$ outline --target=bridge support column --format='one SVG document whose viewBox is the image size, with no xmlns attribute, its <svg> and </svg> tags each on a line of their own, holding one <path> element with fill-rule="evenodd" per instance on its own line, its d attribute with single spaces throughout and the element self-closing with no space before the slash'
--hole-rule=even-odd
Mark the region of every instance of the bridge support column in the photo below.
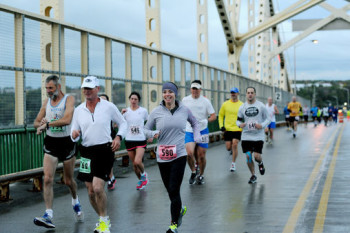
<svg viewBox="0 0 350 233">
<path fill-rule="evenodd" d="M 81 73 L 84 74 L 88 75 L 89 73 L 89 65 L 88 61 L 89 53 L 89 34 L 85 32 L 82 32 L 81 35 Z M 85 101 L 85 97 L 83 94 L 82 89 L 81 92 L 81 102 L 83 102 Z M 83 81 L 84 77 L 81 77 L 81 84 Z"/>
<path fill-rule="evenodd" d="M 25 71 L 22 72 L 16 71 L 15 74 L 15 124 L 20 125 L 25 124 L 25 112 L 24 114 L 26 108 L 25 103 L 25 87 L 24 89 L 25 83 Z M 24 30 L 23 26 L 24 22 L 24 16 L 16 13 L 14 16 L 14 31 L 15 41 L 14 39 L 15 47 L 15 66 L 25 68 L 24 57 Z"/>
<path fill-rule="evenodd" d="M 111 39 L 107 39 L 106 37 L 105 42 L 105 76 L 108 77 L 112 77 L 112 44 Z M 112 95 L 112 80 L 107 80 L 106 78 L 105 83 L 105 92 L 109 97 L 111 102 L 112 100 L 113 102 Z"/>
<path fill-rule="evenodd" d="M 41 68 L 47 70 L 54 70 L 60 72 L 64 70 L 64 31 L 59 25 L 43 23 L 40 23 L 41 53 Z M 49 17 L 62 21 L 64 18 L 64 0 L 40 0 L 40 14 Z M 42 88 L 41 95 L 42 103 L 46 98 L 45 81 L 49 74 L 42 74 L 41 86 Z M 64 78 L 60 77 L 61 81 L 62 90 L 65 91 L 65 82 Z"/>
<path fill-rule="evenodd" d="M 146 19 L 146 44 L 151 47 L 161 49 L 161 31 L 160 24 L 161 26 L 160 9 L 160 0 L 155 0 L 153 1 L 145 1 Z M 162 83 L 162 55 L 155 52 L 148 52 L 148 75 L 142 79 L 145 81 L 158 82 Z M 148 99 L 149 106 L 148 107 L 148 111 L 156 107 L 161 99 L 162 95 L 161 90 L 161 86 L 153 84 L 148 84 L 147 95 L 142 96 Z"/>
<path fill-rule="evenodd" d="M 208 11 L 207 0 L 203 0 L 201 1 L 196 1 L 197 3 L 197 53 L 197 57 L 198 61 L 199 61 L 206 64 L 208 63 Z"/>
</svg>

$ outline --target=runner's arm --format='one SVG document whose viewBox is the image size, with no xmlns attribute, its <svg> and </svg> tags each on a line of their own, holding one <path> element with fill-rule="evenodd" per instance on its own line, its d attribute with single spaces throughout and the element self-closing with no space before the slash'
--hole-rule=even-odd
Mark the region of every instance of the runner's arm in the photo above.
<svg viewBox="0 0 350 233">
<path fill-rule="evenodd" d="M 213 115 L 212 113 L 208 119 L 208 122 L 212 122 L 216 120 L 217 118 L 215 113 L 213 113 Z"/>
<path fill-rule="evenodd" d="M 55 127 L 68 125 L 72 123 L 71 122 L 73 117 L 74 110 L 74 106 L 75 100 L 73 96 L 68 96 L 66 100 L 66 102 L 64 116 L 56 121 L 49 122 L 49 126 L 51 127 Z"/>
<path fill-rule="evenodd" d="M 196 142 L 200 141 L 201 137 L 199 123 L 198 121 L 194 116 L 190 110 L 190 109 L 187 108 L 188 113 L 188 117 L 187 121 L 190 123 L 193 130 L 193 134 L 195 142 Z"/>
<path fill-rule="evenodd" d="M 244 121 L 243 107 L 242 106 L 244 105 L 241 105 L 239 109 L 237 118 L 236 125 L 240 128 L 244 128 L 246 124 Z"/>
<path fill-rule="evenodd" d="M 46 107 L 48 99 L 46 99 L 41 108 L 34 122 L 34 127 L 37 128 L 44 124 L 45 123 L 47 122 L 44 119 L 44 118 L 46 114 Z"/>
<path fill-rule="evenodd" d="M 219 127 L 220 129 L 224 126 L 223 122 L 224 124 L 225 109 L 225 108 L 224 104 L 223 104 L 219 111 Z"/>
</svg>

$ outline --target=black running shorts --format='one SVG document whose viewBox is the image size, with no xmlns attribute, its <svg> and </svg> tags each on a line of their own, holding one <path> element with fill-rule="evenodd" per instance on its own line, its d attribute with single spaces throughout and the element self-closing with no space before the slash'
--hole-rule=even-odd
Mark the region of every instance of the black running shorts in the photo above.
<svg viewBox="0 0 350 233">
<path fill-rule="evenodd" d="M 78 175 L 78 179 L 85 182 L 92 182 L 94 176 L 107 181 L 109 180 L 109 175 L 111 171 L 113 165 L 114 159 L 114 153 L 111 148 L 111 143 L 105 143 L 107 144 L 102 144 L 88 147 L 80 146 L 81 157 L 80 162 L 80 166 Z"/>
<path fill-rule="evenodd" d="M 251 151 L 249 152 L 255 152 L 261 154 L 262 154 L 262 151 L 264 142 L 262 141 L 247 141 L 243 140 L 241 143 L 243 152 L 244 153 Z"/>
<path fill-rule="evenodd" d="M 225 131 L 224 134 L 224 141 L 232 141 L 234 139 L 241 140 L 241 136 L 242 132 L 240 131 Z"/>
<path fill-rule="evenodd" d="M 44 153 L 48 154 L 57 158 L 58 158 L 59 161 L 63 161 L 71 159 L 72 157 L 76 155 L 76 143 L 71 140 L 70 136 L 64 137 L 52 137 L 47 135 L 44 139 L 44 144 L 43 149 Z"/>
<path fill-rule="evenodd" d="M 146 140 L 142 141 L 131 141 L 125 140 L 125 144 L 127 151 L 134 151 L 138 148 L 146 148 L 147 144 L 147 141 Z"/>
</svg>

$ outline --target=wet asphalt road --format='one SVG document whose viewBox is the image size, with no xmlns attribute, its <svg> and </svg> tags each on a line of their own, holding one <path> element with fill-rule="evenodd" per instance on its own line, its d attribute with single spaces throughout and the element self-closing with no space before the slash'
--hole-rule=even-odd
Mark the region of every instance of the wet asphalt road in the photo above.
<svg viewBox="0 0 350 233">
<path fill-rule="evenodd" d="M 249 175 L 245 157 L 239 147 L 239 156 L 237 162 L 237 170 L 234 174 L 229 171 L 231 160 L 223 144 L 211 146 L 207 153 L 207 165 L 204 185 L 188 185 L 190 170 L 186 169 L 181 191 L 183 204 L 189 209 L 178 232 L 201 233 L 258 232 L 350 232 L 350 167 L 349 139 L 350 131 L 349 124 L 341 124 L 325 127 L 321 125 L 315 128 L 311 123 L 307 126 L 299 126 L 297 138 L 293 139 L 291 133 L 284 128 L 278 128 L 275 133 L 275 141 L 273 145 L 264 145 L 263 156 L 266 172 L 264 176 L 258 175 L 258 182 L 252 185 L 248 184 Z M 170 222 L 170 204 L 167 194 L 160 177 L 158 166 L 146 167 L 150 179 L 150 183 L 145 190 L 137 191 L 135 187 L 137 182 L 136 176 L 130 172 L 118 177 L 116 189 L 108 192 L 108 211 L 112 225 L 111 232 L 134 233 L 138 232 L 147 233 L 166 232 Z M 33 217 L 42 215 L 44 211 L 44 203 L 42 199 L 25 200 L 22 204 L 11 207 L 11 203 L 0 204 L 0 208 L 6 206 L 6 211 L 0 211 L 0 232 L 8 233 L 29 232 L 43 232 L 74 233 L 92 232 L 98 217 L 89 204 L 86 189 L 82 187 L 78 192 L 85 214 L 85 221 L 81 223 L 75 223 L 71 206 L 71 199 L 69 194 L 57 195 L 54 200 L 54 218 L 55 230 L 49 230 L 35 226 L 33 222 Z"/>
</svg>

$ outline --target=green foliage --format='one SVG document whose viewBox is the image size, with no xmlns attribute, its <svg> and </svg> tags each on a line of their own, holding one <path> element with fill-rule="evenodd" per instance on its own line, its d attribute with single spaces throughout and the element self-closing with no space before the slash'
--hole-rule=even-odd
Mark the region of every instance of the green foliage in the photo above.
<svg viewBox="0 0 350 233">
<path fill-rule="evenodd" d="M 327 82 L 331 84 L 331 86 L 325 85 L 327 84 L 322 84 L 322 83 L 318 85 L 313 84 L 310 86 L 305 86 L 305 87 L 298 90 L 298 96 L 304 97 L 304 98 L 312 100 L 313 98 L 313 94 L 315 91 L 316 97 L 315 102 L 317 106 L 321 107 L 328 106 L 330 102 L 333 106 L 343 106 L 344 102 L 348 102 L 347 98 L 348 98 L 346 89 L 348 89 L 349 91 L 350 85 L 350 81 L 335 81 L 333 82 Z M 337 102 L 338 99 L 338 104 Z"/>
<path fill-rule="evenodd" d="M 15 93 L 11 92 L 8 93 L 4 92 L 5 93 L 0 93 L 0 128 L 9 126 L 14 125 L 15 113 Z"/>
</svg>

